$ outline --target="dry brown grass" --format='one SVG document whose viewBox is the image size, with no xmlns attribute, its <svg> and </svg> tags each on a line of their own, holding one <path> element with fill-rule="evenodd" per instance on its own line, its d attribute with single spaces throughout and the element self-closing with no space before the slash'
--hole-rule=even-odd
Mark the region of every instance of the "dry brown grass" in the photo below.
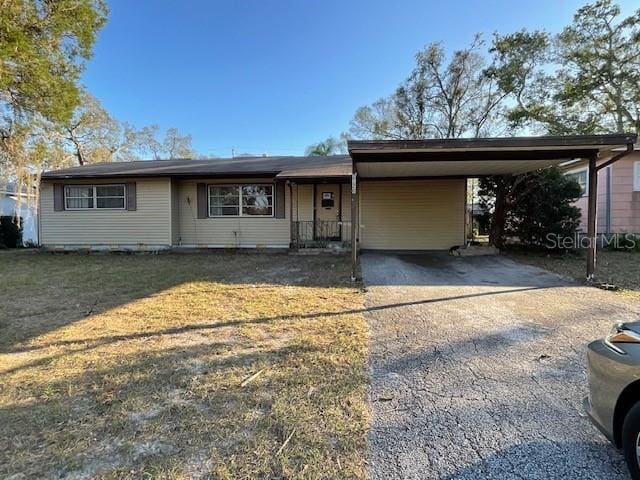
<svg viewBox="0 0 640 480">
<path fill-rule="evenodd" d="M 640 297 L 640 253 L 634 252 L 610 251 L 603 250 L 598 252 L 597 257 L 596 282 L 613 284 L 621 288 L 621 294 Z M 576 255 L 551 255 L 540 253 L 525 253 L 521 252 L 511 254 L 514 259 L 563 275 L 582 281 L 585 279 L 586 263 L 585 257 Z"/>
<path fill-rule="evenodd" d="M 367 329 L 362 314 L 363 299 L 360 290 L 349 282 L 348 262 L 344 258 L 222 253 L 181 255 L 3 255 L 0 259 L 0 385 L 0 478 L 22 473 L 25 478 L 363 478 L 367 415 L 365 402 Z M 258 372 L 262 372 L 243 387 L 243 381 Z"/>
</svg>

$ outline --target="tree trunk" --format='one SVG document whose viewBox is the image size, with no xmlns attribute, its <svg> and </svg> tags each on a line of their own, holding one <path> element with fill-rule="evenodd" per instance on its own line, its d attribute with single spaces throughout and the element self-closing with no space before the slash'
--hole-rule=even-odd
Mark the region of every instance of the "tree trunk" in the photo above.
<svg viewBox="0 0 640 480">
<path fill-rule="evenodd" d="M 490 244 L 498 248 L 502 248 L 504 241 L 504 236 L 507 211 L 507 190 L 504 183 L 500 182 L 497 187 L 494 208 L 494 212 L 492 218 L 489 240 Z"/>
</svg>

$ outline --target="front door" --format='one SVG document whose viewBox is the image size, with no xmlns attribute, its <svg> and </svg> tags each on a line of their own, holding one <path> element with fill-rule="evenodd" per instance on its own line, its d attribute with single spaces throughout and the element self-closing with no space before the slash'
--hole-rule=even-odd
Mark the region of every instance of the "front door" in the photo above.
<svg viewBox="0 0 640 480">
<path fill-rule="evenodd" d="M 340 214 L 341 199 L 340 198 L 340 186 L 331 184 L 320 184 L 316 186 L 315 211 L 315 232 L 316 240 L 336 241 L 340 239 L 341 235 Z"/>
</svg>

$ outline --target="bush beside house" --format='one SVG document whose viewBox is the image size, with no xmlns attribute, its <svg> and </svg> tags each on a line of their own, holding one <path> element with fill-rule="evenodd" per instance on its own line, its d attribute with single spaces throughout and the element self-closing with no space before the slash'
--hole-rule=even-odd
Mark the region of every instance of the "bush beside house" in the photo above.
<svg viewBox="0 0 640 480">
<path fill-rule="evenodd" d="M 22 221 L 11 216 L 0 216 L 0 249 L 9 248 L 16 248 L 22 245 Z"/>
</svg>

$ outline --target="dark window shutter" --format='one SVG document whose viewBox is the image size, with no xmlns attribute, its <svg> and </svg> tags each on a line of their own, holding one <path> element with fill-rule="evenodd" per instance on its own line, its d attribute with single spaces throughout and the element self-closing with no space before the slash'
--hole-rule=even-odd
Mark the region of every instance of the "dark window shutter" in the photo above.
<svg viewBox="0 0 640 480">
<path fill-rule="evenodd" d="M 53 184 L 54 206 L 54 211 L 65 211 L 64 190 L 64 184 Z"/>
<path fill-rule="evenodd" d="M 277 182 L 275 185 L 275 218 L 281 219 L 285 218 L 285 182 Z"/>
<path fill-rule="evenodd" d="M 127 210 L 131 211 L 135 211 L 137 208 L 137 203 L 136 182 L 130 182 L 126 184 L 127 208 Z"/>
<path fill-rule="evenodd" d="M 197 218 L 202 219 L 208 217 L 208 212 L 207 191 L 206 184 L 202 183 L 197 183 Z"/>
</svg>

